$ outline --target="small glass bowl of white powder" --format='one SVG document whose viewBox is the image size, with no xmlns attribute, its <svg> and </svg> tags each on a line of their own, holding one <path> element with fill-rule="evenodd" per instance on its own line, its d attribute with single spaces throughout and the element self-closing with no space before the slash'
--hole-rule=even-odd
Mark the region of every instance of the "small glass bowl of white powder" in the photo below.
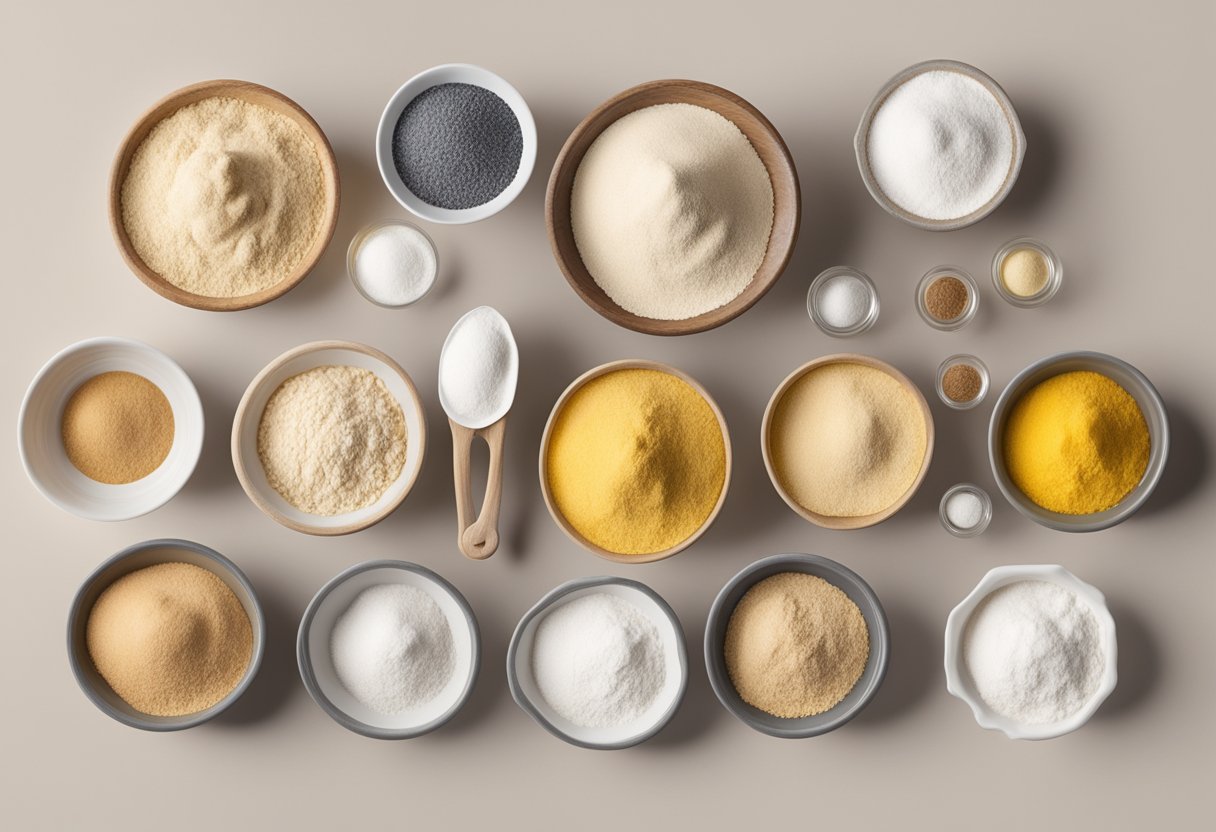
<svg viewBox="0 0 1216 832">
<path fill-rule="evenodd" d="M 947 490 L 940 501 L 939 508 L 939 518 L 944 528 L 952 535 L 962 538 L 976 537 L 984 532 L 990 523 L 993 509 L 990 497 L 981 487 L 968 483 L 960 483 Z"/>
<path fill-rule="evenodd" d="M 354 236 L 347 252 L 347 271 L 357 291 L 369 302 L 385 308 L 403 308 L 420 300 L 433 288 L 439 269 L 437 249 L 432 239 L 418 226 L 402 220 L 384 220 L 365 227 Z"/>
<path fill-rule="evenodd" d="M 980 727 L 1004 732 L 1011 739 L 1040 740 L 1062 736 L 1083 726 L 1115 688 L 1117 681 L 1117 645 L 1115 624 L 1101 592 L 1058 565 L 1010 565 L 991 569 L 948 617 L 944 638 L 947 691 L 967 703 Z"/>
<path fill-rule="evenodd" d="M 810 317 L 821 330 L 834 337 L 847 337 L 860 334 L 870 329 L 879 317 L 879 302 L 876 287 L 870 278 L 861 271 L 845 266 L 836 266 L 822 272 L 811 282 L 807 297 L 807 307 Z"/>
</svg>

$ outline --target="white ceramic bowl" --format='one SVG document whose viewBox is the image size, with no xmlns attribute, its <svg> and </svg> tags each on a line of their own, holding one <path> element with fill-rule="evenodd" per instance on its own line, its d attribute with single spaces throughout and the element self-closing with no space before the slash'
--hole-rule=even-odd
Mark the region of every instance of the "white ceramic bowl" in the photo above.
<svg viewBox="0 0 1216 832">
<path fill-rule="evenodd" d="M 329 581 L 311 601 L 303 616 L 297 638 L 297 661 L 304 684 L 310 695 L 333 719 L 351 731 L 378 739 L 408 739 L 434 730 L 450 720 L 471 695 L 480 666 L 480 637 L 477 622 L 468 603 L 455 587 L 433 572 L 418 565 L 401 561 L 381 560 L 362 563 L 348 569 Z M 330 640 L 336 621 L 362 591 L 372 586 L 389 583 L 409 585 L 426 592 L 438 605 L 451 627 L 455 657 L 455 669 L 448 683 L 433 700 L 415 709 L 394 715 L 387 715 L 374 711 L 352 696 L 341 683 L 333 667 Z"/>
<path fill-rule="evenodd" d="M 420 218 L 442 224 L 463 224 L 485 219 L 499 212 L 512 202 L 524 189 L 533 171 L 537 149 L 537 133 L 534 119 L 524 99 L 515 88 L 499 76 L 483 68 L 468 64 L 445 64 L 430 68 L 416 75 L 400 87 L 390 99 L 381 116 L 376 134 L 376 159 L 383 181 L 390 192 L 401 205 Z M 523 144 L 519 167 L 513 181 L 492 200 L 476 207 L 456 210 L 437 207 L 423 201 L 405 186 L 396 170 L 393 159 L 393 134 L 401 114 L 411 101 L 428 88 L 446 83 L 463 83 L 481 87 L 495 93 L 511 108 L 521 127 Z"/>
<path fill-rule="evenodd" d="M 952 610 L 947 621 L 945 633 L 945 669 L 948 692 L 967 703 L 981 728 L 1003 731 L 1011 739 L 1041 740 L 1058 737 L 1073 731 L 1085 724 L 1114 689 L 1117 681 L 1117 646 L 1115 624 L 1101 592 L 1058 565 L 1009 565 L 995 568 L 989 571 L 966 598 Z M 1068 719 L 1049 724 L 1024 725 L 991 710 L 982 700 L 966 667 L 963 655 L 963 638 L 969 618 L 982 601 L 996 589 L 1023 581 L 1044 581 L 1056 584 L 1074 593 L 1088 604 L 1098 623 L 1100 640 L 1105 658 L 1105 668 L 1097 689 L 1087 703 Z"/>
<path fill-rule="evenodd" d="M 522 617 L 513 634 L 507 653 L 507 677 L 512 696 L 519 706 L 551 734 L 573 745 L 585 748 L 612 750 L 634 746 L 656 735 L 675 714 L 686 690 L 688 673 L 686 647 L 682 627 L 672 608 L 652 589 L 636 581 L 611 577 L 595 577 L 573 580 L 559 586 L 547 594 Z M 575 725 L 556 712 L 541 695 L 533 673 L 532 649 L 537 627 L 551 611 L 577 598 L 600 592 L 611 594 L 629 602 L 654 623 L 662 640 L 666 662 L 665 683 L 649 710 L 634 722 L 610 728 L 588 728 Z"/>
<path fill-rule="evenodd" d="M 158 508 L 179 492 L 193 473 L 204 442 L 204 420 L 202 404 L 195 387 L 183 369 L 167 355 L 142 342 L 124 338 L 102 337 L 77 342 L 59 352 L 40 370 L 31 383 L 22 402 L 18 427 L 20 456 L 26 472 L 33 484 L 48 500 L 72 514 L 91 520 L 112 521 L 131 519 Z M 65 404 L 80 385 L 97 374 L 114 371 L 133 372 L 149 380 L 166 395 L 174 416 L 174 438 L 168 456 L 156 470 L 138 481 L 120 485 L 99 483 L 82 474 L 70 461 L 62 444 L 61 425 Z"/>
<path fill-rule="evenodd" d="M 406 497 L 416 481 L 423 462 L 426 444 L 426 424 L 424 408 L 415 386 L 406 372 L 386 354 L 361 344 L 341 341 L 324 341 L 305 344 L 288 351 L 271 362 L 250 383 L 237 409 L 231 436 L 231 451 L 238 478 L 247 495 L 265 514 L 291 529 L 313 535 L 342 535 L 365 529 L 388 516 Z M 328 365 L 351 366 L 371 370 L 381 379 L 401 407 L 406 427 L 406 460 L 397 479 L 376 502 L 360 510 L 329 516 L 309 514 L 288 503 L 268 482 L 257 452 L 257 432 L 265 406 L 270 397 L 286 379 L 315 368 Z"/>
</svg>

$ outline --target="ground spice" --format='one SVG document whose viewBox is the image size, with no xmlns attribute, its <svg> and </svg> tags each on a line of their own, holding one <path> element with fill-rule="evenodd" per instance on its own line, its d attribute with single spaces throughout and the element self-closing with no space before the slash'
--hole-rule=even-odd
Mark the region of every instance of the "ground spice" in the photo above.
<svg viewBox="0 0 1216 832">
<path fill-rule="evenodd" d="M 326 199 L 320 158 L 308 135 L 294 121 L 263 106 L 232 98 L 214 96 L 182 108 L 156 125 L 135 151 L 121 191 L 122 222 L 134 248 L 145 264 L 168 282 L 191 293 L 208 297 L 240 297 L 270 288 L 288 277 L 312 246 L 319 232 Z"/>
<path fill-rule="evenodd" d="M 958 318 L 966 311 L 970 297 L 969 289 L 963 281 L 954 276 L 945 276 L 932 281 L 925 290 L 924 300 L 925 308 L 932 317 L 943 322 L 949 322 Z"/>
<path fill-rule="evenodd" d="M 130 372 L 116 371 L 102 373 L 87 380 L 69 397 L 61 421 L 61 435 L 65 451 L 72 464 L 88 478 L 107 484 L 127 484 L 146 477 L 158 468 L 168 455 L 173 443 L 175 427 L 171 405 L 161 389 L 142 376 Z"/>
<path fill-rule="evenodd" d="M 269 398 L 259 422 L 257 452 L 269 483 L 288 503 L 309 514 L 328 516 L 359 510 L 375 503 L 399 476 L 406 458 L 406 427 L 401 407 L 380 378 L 370 370 L 356 367 L 331 365 L 318 367 L 286 379 Z"/>
<path fill-rule="evenodd" d="M 1040 251 L 1032 248 L 1016 249 L 1005 256 L 1000 265 L 1001 280 L 1006 289 L 1015 296 L 1023 298 L 1033 297 L 1043 290 L 1050 278 L 1050 264 Z"/>
<path fill-rule="evenodd" d="M 709 517 L 725 485 L 726 448 L 719 422 L 708 402 L 687 382 L 666 372 L 647 369 L 623 369 L 595 378 L 576 391 L 565 403 L 555 420 L 545 461 L 545 474 L 554 504 L 561 515 L 588 541 L 612 552 L 629 555 L 653 554 L 680 544 L 699 529 Z"/>
<path fill-rule="evenodd" d="M 979 394 L 983 386 L 983 380 L 980 372 L 969 364 L 959 363 L 948 367 L 942 376 L 942 389 L 948 398 L 955 402 L 961 403 L 973 401 Z"/>
<path fill-rule="evenodd" d="M 248 616 L 235 594 L 218 576 L 203 568 L 187 563 L 161 563 L 123 575 L 103 591 L 91 609 L 86 626 L 86 648 L 99 674 L 123 700 L 140 712 L 156 716 L 180 716 L 208 709 L 229 694 L 238 685 L 249 663 L 253 646 L 252 627 Z"/>
<path fill-rule="evenodd" d="M 1116 505 L 1136 487 L 1148 466 L 1150 438 L 1145 418 L 1134 398 L 1114 380 L 1093 371 L 1077 371 L 1059 374 L 1040 383 L 1023 395 L 1011 409 L 1004 431 L 1003 446 L 1006 468 L 1017 487 L 1040 507 L 1063 514 L 1080 515 L 1103 511 Z"/>
<path fill-rule="evenodd" d="M 858 606 L 840 589 L 819 577 L 802 573 L 779 573 L 757 583 L 739 600 L 728 622 L 724 645 L 724 656 L 728 675 L 742 700 L 776 717 L 797 718 L 823 713 L 842 701 L 857 683 L 865 669 L 870 649 L 868 628 Z"/>
<path fill-rule="evenodd" d="M 837 363 L 816 367 L 792 383 L 776 405 L 769 433 L 769 452 L 778 481 L 795 502 L 810 511 L 830 517 L 863 516 L 883 511 L 902 497 L 916 480 L 928 446 L 925 419 L 918 401 L 899 381 L 880 369 L 859 364 Z"/>
</svg>

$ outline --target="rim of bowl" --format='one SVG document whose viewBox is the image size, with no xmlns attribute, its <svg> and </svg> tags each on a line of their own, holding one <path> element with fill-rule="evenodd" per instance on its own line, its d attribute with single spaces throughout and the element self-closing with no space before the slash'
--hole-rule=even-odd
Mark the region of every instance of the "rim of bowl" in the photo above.
<svg viewBox="0 0 1216 832">
<path fill-rule="evenodd" d="M 408 373 L 390 356 L 370 346 L 350 341 L 333 340 L 309 342 L 288 350 L 274 359 L 261 370 L 248 385 L 237 407 L 231 432 L 230 445 L 235 472 L 246 495 L 262 512 L 282 525 L 295 531 L 320 536 L 339 536 L 364 530 L 382 521 L 400 506 L 415 486 L 425 461 L 427 435 L 425 410 L 417 389 Z M 246 458 L 241 449 L 242 426 L 256 415 L 250 413 L 250 403 L 254 394 L 267 377 L 292 360 L 302 355 L 325 350 L 344 350 L 367 355 L 383 363 L 401 378 L 419 415 L 419 436 L 406 438 L 421 444 L 417 467 L 408 476 L 406 485 L 399 497 L 365 519 L 342 526 L 322 527 L 297 522 L 283 515 L 263 497 L 250 478 L 249 468 L 254 462 Z M 400 476 L 407 476 L 404 467 Z M 256 418 L 260 420 L 262 413 L 257 413 Z M 404 408 L 404 403 L 397 403 Z"/>
<path fill-rule="evenodd" d="M 559 397 L 550 412 L 542 435 L 539 454 L 539 472 L 542 496 L 552 519 L 567 536 L 581 547 L 602 558 L 623 564 L 638 564 L 656 562 L 673 556 L 690 547 L 706 533 L 720 514 L 729 490 L 733 468 L 733 452 L 728 426 L 724 415 L 714 399 L 696 379 L 671 365 L 646 359 L 623 359 L 602 364 L 583 373 L 570 383 Z M 634 555 L 617 553 L 599 546 L 583 537 L 567 520 L 556 505 L 547 477 L 547 458 L 556 417 L 574 394 L 593 379 L 621 370 L 631 369 L 652 370 L 667 373 L 685 382 L 706 401 L 717 419 L 724 444 L 725 456 L 725 468 L 723 485 L 715 505 L 706 519 L 689 537 L 672 547 L 653 553 Z"/>
<path fill-rule="evenodd" d="M 466 224 L 486 219 L 500 212 L 513 202 L 525 188 L 534 170 L 538 143 L 536 124 L 531 111 L 524 98 L 514 86 L 497 74 L 478 65 L 466 63 L 447 63 L 431 67 L 416 74 L 403 83 L 389 99 L 382 112 L 377 125 L 375 155 L 382 180 L 396 202 L 418 218 L 439 224 Z M 383 151 L 386 138 L 390 148 L 397 122 L 406 106 L 425 90 L 443 83 L 470 83 L 494 93 L 509 106 L 521 127 L 522 141 L 521 155 L 516 175 L 506 188 L 486 203 L 466 209 L 448 209 L 427 204 L 415 195 L 419 205 L 410 204 L 399 195 L 399 188 L 412 194 L 397 173 L 391 152 L 386 157 Z M 483 82 L 447 82 L 441 78 L 454 73 L 480 76 Z M 501 87 L 508 95 L 502 95 L 485 83 Z"/>
<path fill-rule="evenodd" d="M 523 615 L 514 630 L 508 646 L 506 664 L 508 684 L 512 697 L 520 708 L 552 735 L 574 746 L 595 750 L 619 750 L 637 745 L 657 735 L 672 719 L 681 705 L 687 689 L 689 673 L 686 640 L 681 622 L 669 603 L 652 588 L 636 580 L 610 576 L 596 576 L 566 581 L 548 592 Z M 591 742 L 570 736 L 547 719 L 522 689 L 515 666 L 523 633 L 529 624 L 550 610 L 558 601 L 576 591 L 606 585 L 622 586 L 635 590 L 649 597 L 666 616 L 677 637 L 677 653 L 681 674 L 678 690 L 671 704 L 654 724 L 636 734 L 619 741 L 602 743 Z"/>
<path fill-rule="evenodd" d="M 975 224 L 989 215 L 1004 202 L 1017 180 L 1023 163 L 1027 142 L 1020 120 L 1007 94 L 993 78 L 971 64 L 949 59 L 932 59 L 908 66 L 889 78 L 879 89 L 864 111 L 854 137 L 855 159 L 865 187 L 877 204 L 890 215 L 915 227 L 932 231 L 947 231 L 960 229 Z M 893 91 L 914 77 L 929 71 L 952 71 L 971 78 L 983 85 L 996 100 L 1008 120 L 1013 136 L 1013 155 L 1010 168 L 999 190 L 990 200 L 971 213 L 955 218 L 940 220 L 929 219 L 913 214 L 894 203 L 881 189 L 870 167 L 868 151 L 868 138 L 873 119 Z"/>
<path fill-rule="evenodd" d="M 872 701 L 885 679 L 890 657 L 890 629 L 885 610 L 873 588 L 858 574 L 841 563 L 819 555 L 787 553 L 768 556 L 753 562 L 734 575 L 719 591 L 711 605 L 704 632 L 704 653 L 709 681 L 716 697 L 726 710 L 753 730 L 782 739 L 804 739 L 832 732 L 851 721 Z M 748 706 L 739 695 L 728 675 L 721 679 L 715 669 L 717 660 L 723 655 L 724 645 L 716 636 L 719 622 L 734 613 L 734 606 L 726 610 L 727 597 L 739 588 L 745 586 L 749 589 L 764 578 L 754 578 L 758 573 L 777 565 L 785 571 L 812 574 L 804 568 L 812 564 L 857 587 L 878 624 L 876 632 L 867 622 L 870 642 L 870 658 L 877 664 L 874 677 L 869 687 L 854 704 L 821 725 L 804 728 L 777 729 L 757 721 L 743 709 Z M 791 722 L 823 716 L 841 708 L 843 700 L 821 714 L 788 720 Z M 836 581 L 828 581 L 839 588 Z"/>
<path fill-rule="evenodd" d="M 266 648 L 266 622 L 261 602 L 248 578 L 236 564 L 215 550 L 196 542 L 174 538 L 158 538 L 131 545 L 111 556 L 94 569 L 78 588 L 70 605 L 67 628 L 67 653 L 74 678 L 85 696 L 104 714 L 127 726 L 151 732 L 170 732 L 196 727 L 218 716 L 239 699 L 251 685 L 261 666 Z M 212 561 L 218 569 L 232 577 L 246 592 L 255 613 L 250 619 L 253 636 L 253 648 L 249 662 L 240 681 L 225 697 L 209 708 L 179 717 L 152 717 L 148 719 L 127 714 L 115 709 L 98 694 L 84 672 L 82 662 L 91 662 L 91 658 L 77 654 L 73 637 L 75 623 L 92 612 L 83 608 L 84 598 L 101 576 L 113 566 L 149 549 L 185 549 Z M 175 720 L 171 722 L 157 722 L 153 720 Z"/>
<path fill-rule="evenodd" d="M 847 266 L 834 266 L 822 271 L 812 280 L 807 293 L 807 310 L 813 322 L 826 334 L 833 337 L 842 338 L 863 334 L 876 324 L 880 313 L 880 303 L 877 289 L 871 278 L 859 269 Z M 827 282 L 839 276 L 850 276 L 859 280 L 866 287 L 870 300 L 869 307 L 865 316 L 857 323 L 850 327 L 837 327 L 830 324 L 822 317 L 817 300 L 818 293 Z"/>
<path fill-rule="evenodd" d="M 730 90 L 705 82 L 683 79 L 662 79 L 642 83 L 622 91 L 599 104 L 580 121 L 564 142 L 554 162 L 546 188 L 545 209 L 547 232 L 553 257 L 570 287 L 589 308 L 616 325 L 644 334 L 664 336 L 678 336 L 706 331 L 725 324 L 746 312 L 767 294 L 785 272 L 797 243 L 801 224 L 801 191 L 794 159 L 779 131 L 763 113 L 748 101 Z M 723 99 L 746 112 L 760 127 L 772 144 L 773 153 L 783 164 L 782 179 L 791 192 L 790 235 L 784 251 L 779 253 L 758 292 L 736 308 L 724 313 L 737 298 L 720 307 L 684 320 L 651 319 L 626 311 L 605 295 L 606 302 L 588 293 L 559 248 L 557 224 L 554 220 L 558 181 L 573 161 L 574 146 L 607 111 L 648 93 L 681 88 L 694 90 Z M 774 225 L 765 254 L 767 260 L 777 225 L 777 178 L 766 163 L 765 167 L 774 188 Z M 744 294 L 762 274 L 758 268 Z M 580 268 L 594 281 L 579 257 Z M 673 98 L 665 103 L 680 103 Z"/>
<path fill-rule="evenodd" d="M 179 493 L 193 475 L 200 457 L 205 435 L 205 413 L 197 389 L 184 369 L 167 354 L 144 342 L 129 338 L 114 336 L 101 336 L 81 340 L 61 349 L 42 366 L 31 381 L 22 399 L 17 424 L 19 457 L 27 477 L 43 497 L 64 511 L 84 519 L 106 522 L 113 522 L 132 519 L 145 515 L 161 507 Z M 51 371 L 65 360 L 77 354 L 104 346 L 117 346 L 154 354 L 168 365 L 171 371 L 179 375 L 188 400 L 185 404 L 197 414 L 200 426 L 199 434 L 191 440 L 187 453 L 191 461 L 188 467 L 184 469 L 180 482 L 165 491 L 163 498 L 146 508 L 135 513 L 107 517 L 67 504 L 49 490 L 31 460 L 25 441 L 25 427 L 29 407 L 33 397 Z"/>
<path fill-rule="evenodd" d="M 373 739 L 390 740 L 410 739 L 432 732 L 450 721 L 463 707 L 471 696 L 480 673 L 482 647 L 479 624 L 470 604 L 455 586 L 432 570 L 412 562 L 388 559 L 378 559 L 363 562 L 345 569 L 327 581 L 311 599 L 303 614 L 297 631 L 296 646 L 297 667 L 306 690 L 315 703 L 332 719 L 347 730 Z M 463 614 L 469 627 L 471 651 L 469 674 L 461 694 L 443 714 L 423 724 L 406 728 L 385 728 L 368 724 L 352 717 L 332 702 L 321 689 L 314 672 L 311 651 L 308 644 L 312 625 L 318 610 L 331 592 L 356 575 L 380 569 L 395 569 L 414 573 L 433 583 L 449 595 Z"/>
<path fill-rule="evenodd" d="M 1008 502 L 1021 514 L 1048 528 L 1058 531 L 1081 533 L 1104 530 L 1124 522 L 1147 501 L 1159 483 L 1168 460 L 1170 437 L 1168 413 L 1158 391 L 1144 374 L 1126 361 L 1105 353 L 1084 350 L 1055 353 L 1033 362 L 1015 375 L 1000 394 L 993 408 L 988 427 L 988 454 L 990 466 L 998 488 Z M 1133 390 L 1128 390 L 1142 411 L 1150 435 L 1150 455 L 1147 467 L 1139 482 L 1121 502 L 1107 510 L 1089 515 L 1071 515 L 1054 512 L 1037 505 L 1014 484 L 1007 471 L 1003 457 L 1003 441 L 1004 423 L 1010 409 L 1024 392 L 1023 388 L 1031 377 L 1056 366 L 1072 362 L 1116 369 L 1136 381 L 1144 398 L 1144 402 Z M 1160 422 L 1160 435 L 1154 435 L 1150 409 Z M 1089 516 L 1095 519 L 1082 522 L 1076 518 Z M 1063 369 L 1043 379 L 1069 371 Z"/>
<path fill-rule="evenodd" d="M 392 218 L 387 218 L 368 223 L 362 227 L 353 235 L 347 250 L 345 262 L 347 274 L 359 295 L 371 304 L 384 309 L 402 309 L 407 308 L 423 300 L 433 289 L 438 280 L 441 263 L 437 247 L 434 241 L 426 231 L 416 224 L 407 220 Z M 435 261 L 435 272 L 425 290 L 416 298 L 401 304 L 389 304 L 380 302 L 369 295 L 360 283 L 357 276 L 356 261 L 358 250 L 372 233 L 388 226 L 395 226 L 407 228 L 420 234 L 429 246 Z"/>
<path fill-rule="evenodd" d="M 1087 722 L 1116 687 L 1118 658 L 1116 625 L 1101 591 L 1078 578 L 1062 566 L 1053 564 L 999 566 L 989 570 L 965 598 L 953 608 L 947 619 L 944 637 L 944 665 L 948 692 L 968 705 L 976 721 L 982 728 L 1001 731 L 1011 739 L 1038 740 L 1050 739 L 1075 731 Z M 971 616 L 982 601 L 999 588 L 1019 582 L 1036 580 L 1048 582 L 1070 590 L 1086 602 L 1098 621 L 1105 661 L 1103 675 L 1095 692 L 1083 707 L 1071 716 L 1058 722 L 1039 725 L 1023 725 L 993 712 L 978 695 L 970 692 L 962 654 L 962 642 Z"/>
<path fill-rule="evenodd" d="M 835 530 L 854 530 L 876 525 L 893 516 L 908 503 L 922 485 L 931 464 L 935 442 L 935 428 L 931 410 L 923 393 L 906 375 L 892 365 L 872 356 L 853 353 L 835 353 L 808 361 L 791 372 L 778 386 L 768 401 L 761 421 L 761 450 L 765 467 L 772 485 L 784 502 L 800 517 L 819 527 Z M 794 383 L 808 373 L 820 367 L 836 363 L 864 365 L 885 372 L 912 394 L 919 405 L 925 423 L 926 447 L 920 470 L 912 483 L 900 498 L 882 511 L 855 517 L 835 517 L 816 513 L 802 506 L 786 491 L 777 474 L 770 449 L 772 424 L 777 406 Z"/>
<path fill-rule="evenodd" d="M 172 91 L 151 105 L 134 123 L 124 136 L 111 164 L 108 201 L 110 229 L 120 253 L 128 267 L 144 284 L 163 297 L 180 305 L 206 311 L 235 311 L 256 307 L 276 299 L 298 285 L 320 262 L 336 230 L 341 199 L 340 179 L 336 157 L 325 133 L 307 111 L 292 99 L 277 90 L 252 82 L 230 79 L 217 79 L 192 84 Z M 122 220 L 121 191 L 135 152 L 155 126 L 184 107 L 206 99 L 218 97 L 231 97 L 256 103 L 253 98 L 270 99 L 298 116 L 297 124 L 304 130 L 317 154 L 326 191 L 322 218 L 312 247 L 315 251 L 311 257 L 307 255 L 280 282 L 252 294 L 232 297 L 213 297 L 192 293 L 171 283 L 149 267 L 136 252 Z"/>
</svg>

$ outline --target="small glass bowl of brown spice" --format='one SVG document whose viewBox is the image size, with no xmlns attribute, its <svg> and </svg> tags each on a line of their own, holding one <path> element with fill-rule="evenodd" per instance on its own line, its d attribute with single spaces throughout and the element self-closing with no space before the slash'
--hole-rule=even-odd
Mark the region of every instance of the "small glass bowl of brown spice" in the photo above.
<svg viewBox="0 0 1216 832">
<path fill-rule="evenodd" d="M 977 284 L 967 272 L 955 266 L 943 265 L 929 270 L 920 280 L 916 289 L 916 308 L 923 320 L 932 327 L 944 331 L 955 331 L 969 323 L 976 315 L 979 297 Z"/>
<path fill-rule="evenodd" d="M 990 379 L 988 370 L 983 362 L 975 356 L 966 354 L 955 354 L 944 360 L 938 368 L 935 387 L 940 400 L 949 407 L 958 410 L 965 410 L 973 408 L 980 404 L 986 396 L 990 385 Z"/>
</svg>

